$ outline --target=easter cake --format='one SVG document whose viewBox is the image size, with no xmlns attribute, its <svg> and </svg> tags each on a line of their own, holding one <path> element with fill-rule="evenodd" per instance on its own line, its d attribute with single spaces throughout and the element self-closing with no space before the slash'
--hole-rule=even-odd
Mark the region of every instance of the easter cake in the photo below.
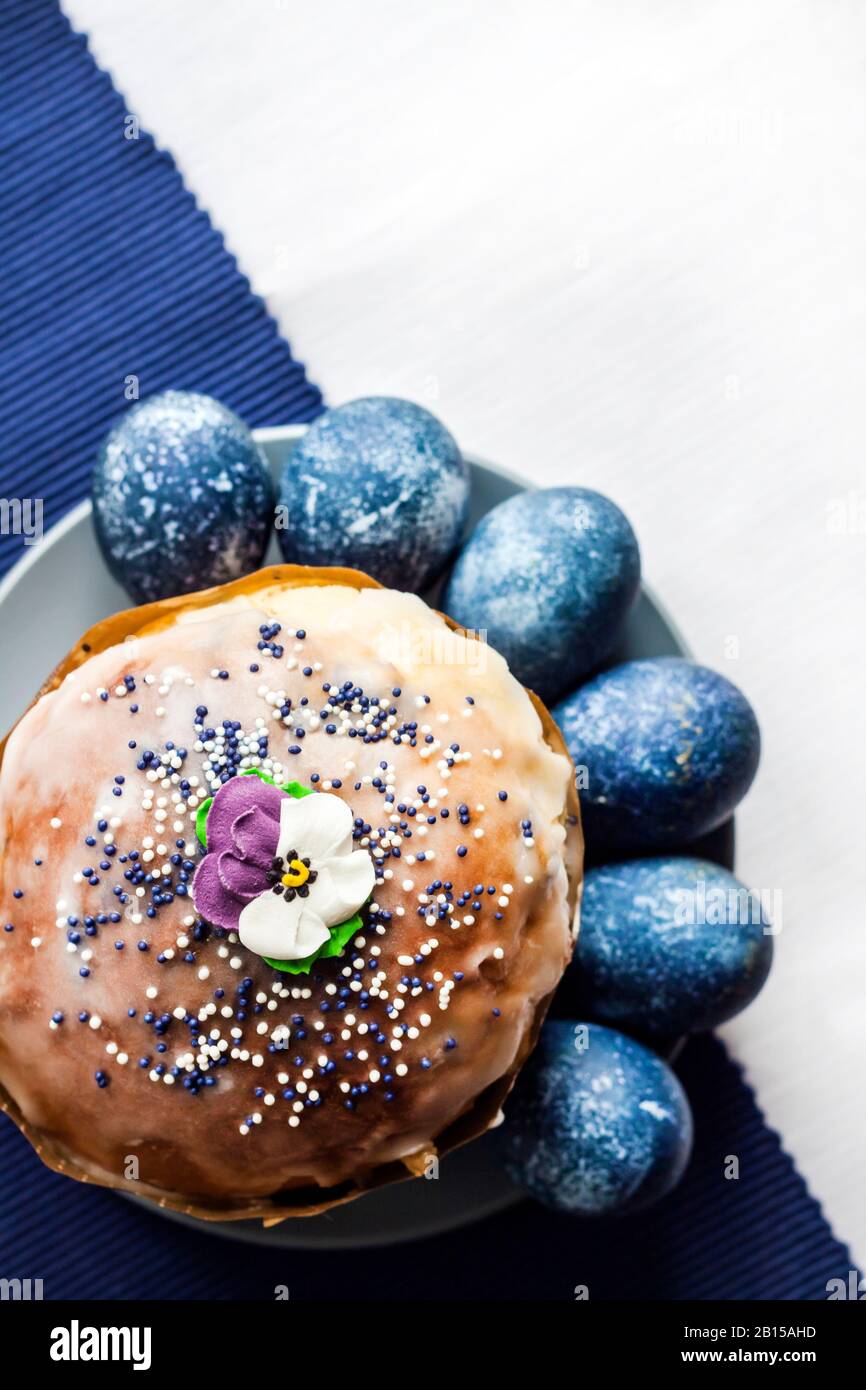
<svg viewBox="0 0 866 1390">
<path fill-rule="evenodd" d="M 583 847 L 571 761 L 546 709 L 510 674 L 503 657 L 409 594 L 385 589 L 356 571 L 278 566 L 205 592 L 150 603 L 101 623 L 69 654 L 6 741 L 1 772 L 0 1082 L 3 1104 L 49 1165 L 76 1178 L 123 1189 L 202 1216 L 274 1220 L 318 1211 L 397 1177 L 425 1171 L 436 1156 L 490 1128 L 533 1043 L 573 946 Z"/>
</svg>

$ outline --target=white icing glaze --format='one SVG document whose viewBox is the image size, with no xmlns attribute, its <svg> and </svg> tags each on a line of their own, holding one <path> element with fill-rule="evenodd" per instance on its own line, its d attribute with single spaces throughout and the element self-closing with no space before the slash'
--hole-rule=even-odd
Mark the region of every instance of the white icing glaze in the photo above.
<svg viewBox="0 0 866 1390">
<path fill-rule="evenodd" d="M 572 766 L 547 744 L 538 713 L 497 652 L 457 633 L 413 595 L 327 585 L 298 589 L 272 587 L 180 615 L 90 659 L 29 712 L 10 738 L 0 778 L 0 834 L 4 838 L 3 911 L 17 917 L 15 933 L 0 937 L 0 1078 L 29 1121 L 51 1133 L 84 1171 L 114 1181 L 118 1155 L 139 1149 L 149 1154 L 142 1187 L 242 1200 L 294 1185 L 363 1180 L 379 1166 L 425 1149 L 523 1056 L 541 1004 L 554 990 L 571 948 L 569 877 L 579 856 L 579 830 L 566 840 L 564 817 Z M 383 798 L 373 779 L 388 778 L 397 802 L 419 806 L 400 859 L 384 858 L 386 878 L 373 893 L 373 906 L 391 914 L 364 944 L 327 965 L 338 988 L 375 946 L 382 979 L 365 965 L 364 978 L 385 1043 L 368 1044 L 362 1011 L 343 1010 L 335 1044 L 324 1047 L 314 1010 L 323 990 L 295 978 L 264 1021 L 295 1034 L 292 1015 L 305 1014 L 304 1068 L 257 1049 L 257 1019 L 223 1021 L 218 1010 L 208 1016 L 239 1056 L 219 1073 L 218 1085 L 194 1098 L 151 1082 L 151 1072 L 104 1059 L 153 1051 L 140 1022 L 127 1022 L 127 1007 L 198 1015 L 248 973 L 269 1000 L 273 976 L 235 940 L 197 945 L 195 966 L 181 964 L 189 905 L 177 899 L 151 923 L 124 910 L 124 922 L 69 950 L 61 923 L 86 912 L 91 893 L 81 875 L 84 836 L 107 810 L 108 834 L 121 846 L 145 845 L 157 867 L 167 861 L 178 823 L 190 842 L 189 816 L 176 820 L 171 791 L 131 770 L 125 740 L 134 733 L 140 749 L 189 739 L 197 704 L 207 704 L 211 719 L 238 718 L 246 731 L 263 717 L 275 750 L 290 738 L 268 697 L 278 691 L 315 692 L 296 757 L 281 751 L 282 773 L 335 790 L 374 830 L 383 823 Z M 324 679 L 336 687 L 349 680 L 382 697 L 399 687 L 400 718 L 418 720 L 418 745 L 350 738 L 344 724 L 329 738 L 317 713 Z M 260 623 L 281 622 L 282 658 L 259 657 L 260 674 L 248 673 Z M 441 877 L 469 896 L 441 922 L 425 887 Z M 317 1086 L 328 1098 L 314 1110 L 283 1102 L 283 1069 L 303 1096 Z M 361 1079 L 372 1098 L 346 1113 L 341 1088 Z M 252 1126 L 245 1121 L 255 1081 L 272 1097 Z M 318 1079 L 316 1046 L 340 1060 L 335 1078 Z M 393 1103 L 381 1105 L 384 1051 L 393 1070 Z M 132 670 L 140 713 L 130 718 L 131 696 L 115 693 Z M 105 1093 L 92 1083 L 100 1057 L 112 1080 Z M 70 1020 L 84 1007 L 100 1026 L 85 1028 Z M 475 879 L 486 886 L 481 912 L 471 907 Z M 205 796 L 204 752 L 190 756 Z M 169 1063 L 186 1054 L 170 1030 Z M 120 799 L 111 795 L 120 769 L 128 776 Z M 58 1008 L 66 1018 L 49 1036 L 48 1021 Z M 88 977 L 79 974 L 86 949 L 94 951 Z M 419 991 L 400 983 L 417 973 L 425 982 Z M 156 950 L 173 952 L 167 965 L 155 967 Z M 153 943 L 145 954 L 135 950 L 139 933 Z M 127 946 L 111 958 L 115 929 Z M 17 910 L 10 894 L 17 885 L 26 895 Z M 429 805 L 417 799 L 421 784 L 428 786 Z M 466 825 L 455 811 L 466 803 Z"/>
</svg>

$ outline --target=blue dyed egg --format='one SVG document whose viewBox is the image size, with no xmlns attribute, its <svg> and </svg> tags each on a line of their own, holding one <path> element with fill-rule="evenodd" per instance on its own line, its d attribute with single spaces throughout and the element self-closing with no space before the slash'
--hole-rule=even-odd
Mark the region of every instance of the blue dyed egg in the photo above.
<svg viewBox="0 0 866 1390">
<path fill-rule="evenodd" d="M 629 662 L 605 672 L 564 700 L 553 712 L 580 773 L 578 783 L 588 849 L 595 855 L 679 847 L 718 826 L 728 818 L 751 785 L 759 762 L 760 736 L 754 712 L 742 693 L 727 678 L 683 658 L 666 657 Z"/>
<path fill-rule="evenodd" d="M 520 1076 L 505 1109 L 505 1121 L 496 1133 L 503 1164 L 510 1178 L 547 1206 L 579 1216 L 603 1216 L 635 1210 L 660 1198 L 674 1187 L 688 1162 L 692 1141 L 692 1122 L 688 1101 L 677 1078 L 663 1061 L 640 1043 L 604 1026 L 549 1020 L 544 1026 L 538 1046 Z"/>
<path fill-rule="evenodd" d="M 279 494 L 278 537 L 285 560 L 295 563 L 349 567 L 363 570 L 387 586 L 416 592 L 424 589 L 438 577 L 459 542 L 467 517 L 470 485 L 467 466 L 451 433 L 427 410 L 409 401 L 372 396 L 327 411 L 315 421 L 287 461 Z"/>
<path fill-rule="evenodd" d="M 754 999 L 767 978 L 772 958 L 772 927 L 766 904 L 726 870 L 708 861 L 687 858 L 649 858 L 595 868 L 586 874 L 581 902 L 580 931 L 575 957 L 564 979 L 558 1003 L 579 1005 L 580 1009 L 614 1026 L 666 1037 L 715 1027 L 739 1012 Z"/>
<path fill-rule="evenodd" d="M 516 677 L 549 702 L 573 686 L 608 655 L 615 644 L 640 585 L 640 554 L 632 527 L 617 506 L 599 493 L 578 487 L 563 487 L 519 494 L 498 505 L 482 519 L 456 563 L 445 597 L 446 611 L 464 627 L 484 630 L 491 645 L 504 655 Z"/>
<path fill-rule="evenodd" d="M 226 582 L 254 570 L 262 562 L 273 523 L 273 488 L 266 459 L 243 421 L 224 405 L 206 395 L 169 390 L 139 403 L 126 413 L 105 439 L 94 470 L 92 493 L 97 538 L 109 568 L 137 603 L 150 601 Z"/>
</svg>

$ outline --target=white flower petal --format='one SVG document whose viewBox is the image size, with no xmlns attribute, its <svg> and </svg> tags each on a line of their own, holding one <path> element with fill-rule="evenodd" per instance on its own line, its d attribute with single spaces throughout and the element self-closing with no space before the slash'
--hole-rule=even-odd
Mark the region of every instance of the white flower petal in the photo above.
<svg viewBox="0 0 866 1390">
<path fill-rule="evenodd" d="M 313 861 L 326 859 L 338 854 L 348 854 L 352 841 L 353 817 L 349 805 L 336 796 L 322 792 L 297 799 L 287 796 L 281 806 L 279 840 L 276 853 L 284 858 L 292 850 L 296 850 L 300 857 L 310 857 Z"/>
<path fill-rule="evenodd" d="M 355 906 L 347 905 L 332 878 L 328 867 L 319 870 L 316 882 L 312 885 L 307 901 L 313 911 L 330 927 L 334 926 L 352 916 L 357 909 Z"/>
<path fill-rule="evenodd" d="M 319 877 L 327 880 L 329 896 L 328 911 L 320 914 L 331 925 L 353 915 L 369 899 L 375 884 L 375 870 L 372 859 L 366 851 L 357 851 L 341 857 L 333 857 L 321 862 Z M 331 918 L 331 912 L 338 914 Z"/>
<path fill-rule="evenodd" d="M 349 806 L 338 797 L 323 792 L 300 798 L 285 797 L 280 807 L 280 833 L 276 854 L 286 860 L 293 851 L 300 859 L 309 859 L 316 876 L 308 885 L 307 894 L 287 901 L 283 895 L 267 890 L 247 905 L 240 915 L 238 929 L 241 942 L 249 949 L 273 959 L 298 960 L 313 954 L 329 940 L 329 928 L 353 916 L 369 897 L 375 885 L 375 869 L 368 852 L 352 850 L 353 815 Z"/>
<path fill-rule="evenodd" d="M 269 891 L 253 899 L 241 912 L 238 924 L 238 934 L 244 946 L 262 956 L 283 960 L 303 959 L 329 940 L 329 932 L 321 918 L 310 906 L 308 900 L 296 898 L 289 903 L 281 896 Z"/>
<path fill-rule="evenodd" d="M 319 916 L 305 904 L 302 910 L 295 943 L 295 955 L 280 957 L 284 959 L 302 959 L 311 954 L 327 943 L 330 938 L 330 932 Z"/>
</svg>

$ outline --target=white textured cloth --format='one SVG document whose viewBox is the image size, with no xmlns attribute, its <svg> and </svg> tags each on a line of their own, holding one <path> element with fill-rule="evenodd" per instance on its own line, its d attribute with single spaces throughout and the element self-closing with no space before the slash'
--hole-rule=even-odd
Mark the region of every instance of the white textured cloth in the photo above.
<svg viewBox="0 0 866 1390">
<path fill-rule="evenodd" d="M 866 562 L 865 384 L 866 310 L 862 231 L 866 218 L 866 118 L 863 97 L 866 12 L 798 0 L 671 2 L 628 7 L 560 0 L 409 6 L 390 0 L 305 6 L 298 1 L 150 0 L 131 8 L 108 0 L 67 0 L 66 9 L 143 122 L 178 159 L 183 173 L 332 403 L 365 393 L 405 394 L 431 406 L 467 447 L 540 483 L 583 483 L 606 491 L 629 513 L 642 542 L 646 579 L 676 619 L 695 655 L 740 682 L 757 709 L 766 739 L 762 771 L 738 818 L 738 873 L 754 887 L 782 891 L 783 921 L 772 978 L 760 1001 L 723 1031 L 756 1087 L 761 1106 L 861 1265 L 866 1259 L 864 1064 L 866 1053 L 866 860 L 862 848 Z"/>
</svg>

